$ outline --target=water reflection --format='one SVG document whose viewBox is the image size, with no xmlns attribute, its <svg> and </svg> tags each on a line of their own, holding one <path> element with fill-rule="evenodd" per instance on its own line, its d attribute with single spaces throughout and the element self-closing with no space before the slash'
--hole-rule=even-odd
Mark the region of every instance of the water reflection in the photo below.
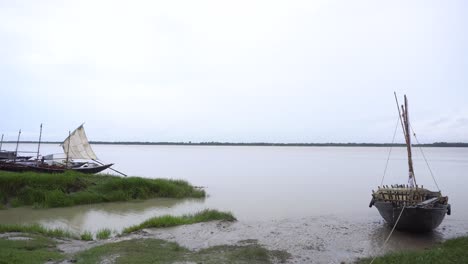
<svg viewBox="0 0 468 264">
<path fill-rule="evenodd" d="M 151 217 L 167 214 L 183 214 L 193 212 L 194 208 L 200 210 L 204 209 L 204 199 L 176 199 L 161 198 L 142 201 L 128 202 L 106 203 L 89 205 L 85 205 L 63 208 L 39 209 L 33 209 L 29 207 L 16 208 L 5 210 L 0 210 L 0 218 L 2 223 L 7 223 L 11 224 L 18 223 L 39 223 L 48 227 L 58 227 L 71 230 L 78 233 L 85 230 L 95 232 L 100 229 L 109 228 L 116 231 L 120 231 L 124 228 L 133 225 L 138 224 Z"/>
<path fill-rule="evenodd" d="M 395 230 L 386 245 L 384 252 L 406 250 L 417 250 L 431 247 L 435 244 L 443 241 L 444 236 L 440 229 L 436 229 L 431 232 L 418 233 L 402 231 Z M 371 232 L 369 236 L 370 245 L 370 251 L 375 253 L 382 252 L 383 246 L 384 248 L 384 243 L 391 231 L 392 227 L 382 221 L 381 223 L 377 224 L 373 227 Z"/>
</svg>

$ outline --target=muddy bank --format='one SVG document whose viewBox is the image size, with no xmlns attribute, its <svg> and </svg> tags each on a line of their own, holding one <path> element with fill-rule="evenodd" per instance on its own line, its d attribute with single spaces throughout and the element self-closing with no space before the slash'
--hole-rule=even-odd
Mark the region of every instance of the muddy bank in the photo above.
<svg viewBox="0 0 468 264">
<path fill-rule="evenodd" d="M 288 262 L 295 263 L 332 263 L 351 262 L 361 257 L 406 249 L 422 249 L 430 247 L 445 239 L 468 234 L 468 231 L 458 232 L 459 226 L 454 231 L 448 224 L 442 227 L 444 233 L 436 231 L 431 233 L 421 234 L 410 234 L 402 232 L 396 232 L 390 241 L 385 250 L 381 250 L 384 240 L 390 230 L 381 220 L 356 222 L 349 222 L 342 219 L 330 217 L 319 217 L 289 220 L 257 222 L 237 222 L 233 223 L 217 222 L 204 223 L 167 229 L 146 229 L 140 237 L 153 237 L 176 242 L 182 246 L 195 250 L 218 245 L 232 244 L 247 240 L 256 240 L 260 244 L 271 250 L 285 250 L 293 256 Z M 468 224 L 464 222 L 465 228 L 462 230 L 468 230 Z"/>
<path fill-rule="evenodd" d="M 406 249 L 420 249 L 429 248 L 446 239 L 468 234 L 468 223 L 455 221 L 447 221 L 434 232 L 422 234 L 411 234 L 395 231 L 385 250 L 381 250 L 383 243 L 390 230 L 379 218 L 348 221 L 342 218 L 327 216 L 325 217 L 316 217 L 267 221 L 209 222 L 162 229 L 145 229 L 131 234 L 102 241 L 87 242 L 70 240 L 63 241 L 57 246 L 66 253 L 74 253 L 108 243 L 112 243 L 135 239 L 160 239 L 175 242 L 181 246 L 194 251 L 201 250 L 216 246 L 235 245 L 252 242 L 257 243 L 269 250 L 285 251 L 292 254 L 287 263 L 332 263 L 353 262 L 358 258 Z"/>
</svg>

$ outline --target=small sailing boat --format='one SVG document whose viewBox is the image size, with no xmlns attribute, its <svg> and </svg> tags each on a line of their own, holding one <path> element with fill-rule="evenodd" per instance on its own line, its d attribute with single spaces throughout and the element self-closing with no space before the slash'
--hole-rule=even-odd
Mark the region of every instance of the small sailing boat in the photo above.
<svg viewBox="0 0 468 264">
<path fill-rule="evenodd" d="M 92 174 L 97 173 L 109 168 L 114 164 L 104 164 L 99 161 L 90 144 L 87 138 L 84 128 L 83 124 L 82 124 L 70 134 L 64 141 L 61 145 L 63 149 L 66 156 L 65 167 L 72 170 L 84 173 L 88 173 Z M 75 161 L 80 160 L 82 161 Z"/>
<path fill-rule="evenodd" d="M 372 190 L 372 198 L 369 207 L 375 206 L 386 222 L 397 229 L 415 231 L 429 231 L 438 227 L 443 220 L 446 214 L 451 215 L 451 208 L 448 202 L 448 197 L 442 195 L 440 190 L 434 192 L 417 185 L 413 165 L 412 156 L 410 127 L 408 113 L 408 102 L 405 94 L 404 99 L 404 105 L 401 105 L 401 113 L 399 106 L 398 111 L 400 116 L 400 120 L 405 138 L 408 157 L 408 165 L 409 171 L 408 184 L 398 184 L 389 186 L 387 185 L 379 186 L 377 191 Z M 395 92 L 395 98 L 398 106 L 398 100 Z"/>
</svg>

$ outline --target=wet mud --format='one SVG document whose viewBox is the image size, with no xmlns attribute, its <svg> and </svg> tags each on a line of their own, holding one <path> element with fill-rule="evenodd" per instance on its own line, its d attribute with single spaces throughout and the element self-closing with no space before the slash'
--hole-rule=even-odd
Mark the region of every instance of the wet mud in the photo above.
<svg viewBox="0 0 468 264">
<path fill-rule="evenodd" d="M 464 235 L 468 235 L 468 223 L 453 221 L 446 221 L 438 230 L 428 233 L 410 233 L 395 231 L 385 248 L 383 244 L 391 229 L 380 219 L 353 221 L 335 217 L 328 216 L 326 217 L 317 217 L 264 221 L 212 222 L 159 229 L 145 229 L 131 234 L 102 241 L 93 241 L 89 242 L 69 240 L 60 242 L 59 248 L 66 253 L 74 253 L 85 250 L 98 245 L 132 239 L 156 238 L 178 243 L 182 246 L 192 250 L 197 250 L 222 245 L 239 245 L 251 243 L 257 243 L 271 250 L 287 251 L 292 256 L 287 263 L 349 263 L 355 261 L 357 258 L 383 254 L 390 251 L 396 251 L 406 249 L 422 249 L 431 247 L 446 239 Z"/>
</svg>

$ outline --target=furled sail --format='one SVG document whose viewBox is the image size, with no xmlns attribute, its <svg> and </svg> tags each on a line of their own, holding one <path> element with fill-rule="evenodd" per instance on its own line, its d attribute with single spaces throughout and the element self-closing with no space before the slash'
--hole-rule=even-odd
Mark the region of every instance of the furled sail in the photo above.
<svg viewBox="0 0 468 264">
<path fill-rule="evenodd" d="M 68 158 L 75 159 L 89 159 L 96 160 L 97 158 L 88 141 L 83 125 L 80 126 L 68 136 L 62 144 L 62 147 L 66 156 L 68 153 Z"/>
</svg>

